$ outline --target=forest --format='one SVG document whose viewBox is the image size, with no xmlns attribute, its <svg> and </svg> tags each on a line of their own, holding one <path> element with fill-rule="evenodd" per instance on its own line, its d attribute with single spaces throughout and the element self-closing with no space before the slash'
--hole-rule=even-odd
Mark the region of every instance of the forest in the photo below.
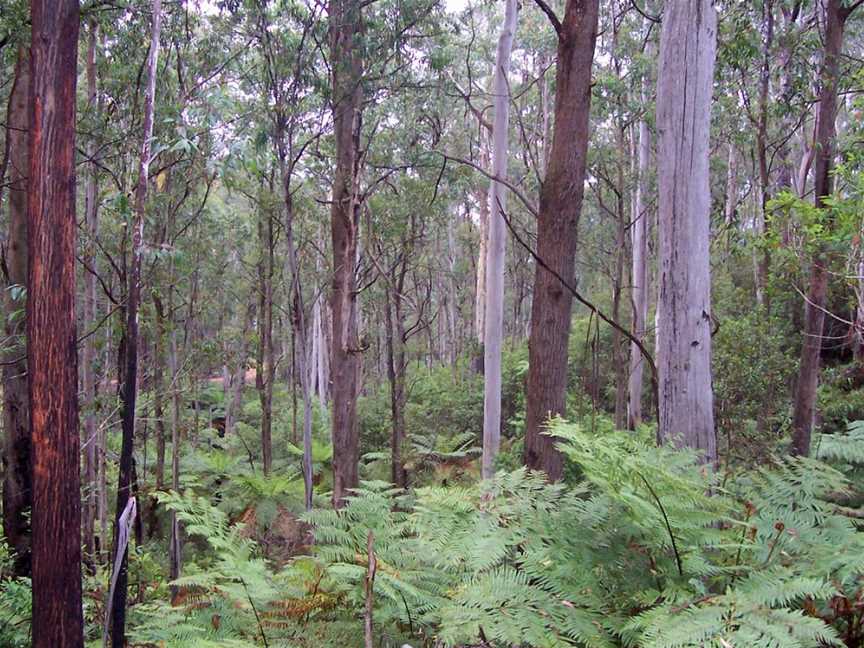
<svg viewBox="0 0 864 648">
<path fill-rule="evenodd" d="M 0 0 L 0 365 L 2 392 L 2 533 L 0 537 L 0 648 L 864 648 L 864 0 Z"/>
</svg>

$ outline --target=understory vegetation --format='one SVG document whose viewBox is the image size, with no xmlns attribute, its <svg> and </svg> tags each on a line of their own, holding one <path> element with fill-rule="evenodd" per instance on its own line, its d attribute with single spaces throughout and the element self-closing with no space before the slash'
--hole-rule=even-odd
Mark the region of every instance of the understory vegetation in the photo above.
<svg viewBox="0 0 864 648">
<path fill-rule="evenodd" d="M 276 394 L 274 433 L 280 439 L 270 477 L 257 471 L 259 406 L 251 389 L 233 436 L 203 424 L 222 416 L 221 389 L 203 390 L 197 398 L 204 410 L 184 414 L 183 489 L 141 492 L 143 536 L 130 555 L 129 633 L 131 645 L 184 647 L 225 646 L 355 646 L 366 615 L 369 556 L 376 561 L 371 613 L 376 646 L 463 646 L 716 647 L 859 646 L 864 639 L 864 535 L 857 525 L 864 496 L 864 425 L 829 426 L 815 442 L 814 458 L 783 457 L 783 394 L 789 375 L 781 343 L 749 372 L 731 361 L 738 344 L 737 328 L 753 324 L 748 318 L 723 323 L 729 336 L 718 334 L 718 395 L 736 409 L 717 421 L 730 446 L 747 452 L 727 455 L 717 472 L 700 464 L 694 452 L 655 445 L 653 423 L 636 432 L 616 431 L 602 400 L 573 406 L 581 414 L 572 422 L 559 421 L 551 428 L 566 458 L 565 483 L 553 484 L 520 466 L 522 405 L 518 386 L 524 375 L 524 349 L 505 353 L 505 391 L 513 400 L 496 478 L 479 483 L 475 434 L 482 379 L 462 366 L 433 368 L 412 367 L 405 460 L 413 479 L 410 493 L 391 487 L 387 452 L 369 452 L 362 458 L 361 484 L 341 510 L 328 508 L 331 451 L 325 411 L 315 411 L 314 446 L 317 509 L 304 514 L 299 448 L 292 443 L 291 394 Z M 0 645 L 29 646 L 29 580 L 8 579 L 0 591 Z M 88 641 L 100 646 L 108 573 L 101 567 L 84 581 Z M 362 436 L 369 447 L 387 445 L 387 432 L 379 424 L 388 397 L 384 390 L 361 398 Z M 184 531 L 183 576 L 167 582 L 163 530 L 174 511 Z M 604 376 L 586 373 L 577 359 L 571 373 L 603 384 Z M 777 393 L 777 402 L 751 396 Z M 771 338 L 757 343 L 771 350 Z"/>
<path fill-rule="evenodd" d="M 0 0 L 0 648 L 864 648 L 864 0 Z"/>
</svg>

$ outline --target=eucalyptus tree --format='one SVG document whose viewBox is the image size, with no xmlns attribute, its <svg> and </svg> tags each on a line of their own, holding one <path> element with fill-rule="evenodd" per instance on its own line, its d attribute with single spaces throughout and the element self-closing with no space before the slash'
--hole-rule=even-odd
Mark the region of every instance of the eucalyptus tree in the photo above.
<svg viewBox="0 0 864 648">
<path fill-rule="evenodd" d="M 135 194 L 134 217 L 132 236 L 131 265 L 129 269 L 125 308 L 126 322 L 124 333 L 124 367 L 121 397 L 122 444 L 120 458 L 115 519 L 115 551 L 124 553 L 120 566 L 112 607 L 111 634 L 113 648 L 121 648 L 126 644 L 125 629 L 126 614 L 128 546 L 120 548 L 119 539 L 127 504 L 132 495 L 132 478 L 138 382 L 139 308 L 141 297 L 141 277 L 144 248 L 144 228 L 152 145 L 155 103 L 157 66 L 159 52 L 162 11 L 161 0 L 153 0 L 151 5 L 152 19 L 149 50 L 146 67 L 147 80 L 144 105 L 143 128 Z"/>
<path fill-rule="evenodd" d="M 96 521 L 99 514 L 99 463 L 104 454 L 104 442 L 101 431 L 97 426 L 95 409 L 96 391 L 96 331 L 88 331 L 82 351 L 82 386 L 85 410 L 84 423 L 84 463 L 86 495 L 84 511 L 84 542 L 89 561 L 93 564 L 97 561 L 100 549 L 106 539 L 96 532 Z M 98 234 L 99 170 L 95 159 L 97 142 L 96 128 L 86 142 L 86 156 L 88 160 L 85 187 L 85 225 L 86 237 L 82 244 L 82 256 L 84 292 L 83 322 L 87 328 L 98 327 L 96 272 L 96 238 Z M 97 21 L 92 19 L 87 22 L 87 50 L 85 68 L 86 80 L 87 110 L 94 118 L 98 117 L 99 102 L 97 94 L 97 52 L 99 27 Z"/>
<path fill-rule="evenodd" d="M 27 265 L 28 261 L 27 222 L 29 159 L 29 123 L 30 58 L 27 44 L 21 43 L 18 49 L 6 120 L 6 152 L 4 163 L 8 171 L 8 226 L 3 267 L 6 289 L 4 293 L 5 333 L 10 342 L 4 352 L 3 375 L 3 426 L 5 435 L 3 454 L 3 530 L 5 538 L 15 553 L 15 573 L 20 576 L 29 576 L 31 535 L 28 515 L 32 505 L 32 457 L 27 379 L 26 347 L 23 343 L 25 328 L 24 308 L 26 301 Z"/>
<path fill-rule="evenodd" d="M 83 648 L 83 640 L 78 405 L 77 344 L 75 310 L 75 255 L 76 233 L 75 176 L 75 132 L 79 7 L 77 0 L 33 0 L 31 4 L 31 78 L 30 97 L 34 108 L 29 127 L 28 219 L 27 321 L 27 373 L 33 455 L 32 562 L 32 645 L 36 648 Z"/>
<path fill-rule="evenodd" d="M 632 255 L 631 278 L 632 332 L 634 337 L 644 343 L 648 329 L 649 295 L 649 243 L 651 214 L 649 206 L 650 175 L 652 139 L 647 116 L 650 93 L 648 73 L 643 75 L 638 91 L 642 111 L 637 120 L 636 132 L 633 136 L 636 151 L 635 190 L 632 205 L 632 221 L 631 242 Z M 635 429 L 643 420 L 642 405 L 644 374 L 644 359 L 634 340 L 630 342 L 628 399 L 628 427 Z M 649 60 L 655 48 L 649 40 L 644 47 L 645 58 Z"/>
<path fill-rule="evenodd" d="M 544 2 L 538 2 L 558 35 L 558 48 L 553 135 L 545 177 L 542 185 L 537 223 L 537 254 L 544 262 L 536 267 L 533 292 L 526 411 L 526 425 L 524 459 L 527 467 L 545 471 L 552 481 L 561 478 L 563 461 L 553 438 L 542 433 L 549 416 L 564 414 L 567 384 L 568 346 L 571 322 L 573 294 L 562 282 L 573 280 L 579 221 L 583 202 L 591 99 L 591 71 L 597 32 L 599 5 L 597 0 L 568 0 L 562 21 Z"/>
<path fill-rule="evenodd" d="M 335 149 L 335 161 L 332 188 L 331 219 L 331 239 L 333 259 L 333 274 L 331 290 L 332 335 L 331 370 L 333 411 L 332 416 L 333 464 L 334 469 L 333 506 L 342 506 L 348 491 L 358 485 L 359 437 L 356 407 L 359 388 L 361 349 L 358 334 L 355 267 L 357 263 L 361 206 L 359 191 L 361 157 L 360 140 L 362 124 L 363 97 L 362 4 L 359 0 L 330 0 L 328 6 L 330 56 L 332 72 L 332 115 Z"/>
<path fill-rule="evenodd" d="M 862 3 L 839 0 L 827 0 L 824 9 L 825 28 L 824 46 L 819 74 L 819 91 L 813 147 L 814 205 L 817 210 L 826 210 L 829 228 L 831 223 L 831 207 L 829 199 L 833 190 L 833 178 L 838 94 L 840 90 L 840 74 L 845 29 L 848 19 Z M 809 455 L 820 369 L 829 275 L 829 255 L 824 243 L 818 242 L 810 260 L 810 274 L 805 307 L 804 340 L 801 351 L 800 364 L 794 399 L 792 453 L 800 455 Z"/>
<path fill-rule="evenodd" d="M 711 376 L 711 329 L 709 139 L 717 22 L 715 10 L 710 0 L 670 0 L 665 3 L 660 44 L 657 91 L 659 250 L 660 263 L 657 349 L 659 380 L 659 440 L 693 447 L 708 464 L 717 461 Z"/>
<path fill-rule="evenodd" d="M 313 379 L 309 319 L 300 274 L 298 242 L 295 237 L 296 212 L 294 199 L 297 188 L 293 182 L 307 151 L 321 136 L 323 129 L 323 103 L 315 92 L 316 69 L 319 65 L 315 43 L 319 11 L 316 6 L 295 5 L 287 15 L 291 20 L 287 26 L 273 24 L 265 2 L 256 7 L 254 35 L 259 45 L 266 108 L 270 123 L 270 137 L 278 171 L 282 206 L 280 223 L 285 235 L 286 255 L 286 277 L 292 334 L 293 356 L 296 360 L 303 401 L 303 469 L 305 488 L 305 505 L 308 511 L 312 506 L 312 437 Z M 269 304 L 262 302 L 262 307 L 272 321 L 272 258 L 273 248 L 270 244 L 271 281 L 262 283 L 262 299 L 269 299 Z M 265 473 L 270 469 L 265 455 Z M 272 381 L 275 374 L 270 370 L 268 380 Z M 267 405 L 272 398 L 272 385 Z"/>
<path fill-rule="evenodd" d="M 503 337 L 504 261 L 506 239 L 504 222 L 507 192 L 505 186 L 497 180 L 492 180 L 489 190 L 489 215 L 485 288 L 486 292 L 484 346 L 484 411 L 483 434 L 482 475 L 486 480 L 494 475 L 494 464 L 500 444 L 501 424 L 501 358 Z M 511 55 L 517 24 L 518 8 L 516 0 L 507 0 L 496 53 L 493 90 L 494 114 L 492 133 L 492 177 L 506 180 L 508 153 L 510 94 L 508 75 Z"/>
</svg>

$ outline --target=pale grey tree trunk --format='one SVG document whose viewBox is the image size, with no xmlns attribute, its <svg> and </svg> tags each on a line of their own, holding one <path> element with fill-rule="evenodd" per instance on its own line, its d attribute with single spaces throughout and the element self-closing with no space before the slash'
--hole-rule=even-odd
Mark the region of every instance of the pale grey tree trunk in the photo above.
<svg viewBox="0 0 864 648">
<path fill-rule="evenodd" d="M 643 117 L 638 124 L 637 182 L 633 206 L 633 225 L 631 229 L 632 249 L 632 327 L 633 335 L 641 341 L 645 340 L 649 301 L 648 296 L 648 256 L 649 216 L 645 201 L 649 190 L 649 175 L 651 144 L 651 135 L 647 121 Z M 641 352 L 635 342 L 630 343 L 630 364 L 628 390 L 628 425 L 632 430 L 642 422 L 642 405 L 644 361 Z M 641 97 L 644 104 L 649 98 L 647 77 L 643 82 Z M 646 48 L 646 56 L 650 52 Z"/>
<path fill-rule="evenodd" d="M 705 462 L 714 463 L 717 457 L 713 413 L 713 397 L 711 379 L 711 323 L 709 242 L 710 230 L 709 148 L 710 114 L 716 43 L 716 15 L 711 0 L 670 0 L 665 6 L 661 38 L 657 98 L 659 213 L 660 286 L 658 343 L 659 401 L 660 425 L 657 436 L 661 441 L 696 449 Z"/>
<path fill-rule="evenodd" d="M 447 253 L 448 268 L 446 304 L 447 308 L 447 326 L 450 339 L 449 360 L 454 373 L 456 369 L 459 350 L 459 344 L 457 326 L 457 303 L 458 287 L 456 281 L 456 262 L 458 251 L 455 239 L 453 221 L 450 217 L 447 221 Z"/>
<path fill-rule="evenodd" d="M 491 181 L 489 192 L 489 205 L 488 242 L 486 272 L 486 292 L 484 358 L 484 415 L 482 469 L 482 478 L 490 478 L 494 473 L 494 464 L 500 443 L 501 421 L 501 355 L 503 332 L 503 298 L 505 243 L 505 227 L 503 216 L 506 205 L 507 189 L 499 182 Z M 499 38 L 496 57 L 494 89 L 493 158 L 492 175 L 504 179 L 507 173 L 510 92 L 508 80 L 511 52 L 517 24 L 518 5 L 517 0 L 506 0 L 505 16 Z"/>
<path fill-rule="evenodd" d="M 316 287 L 316 294 L 311 308 L 312 314 L 310 349 L 311 358 L 310 363 L 310 370 L 312 374 L 312 382 L 323 414 L 327 411 L 329 377 L 328 372 L 328 348 L 325 333 L 326 322 L 325 318 L 324 297 Z M 321 276 L 322 271 L 320 255 L 315 262 L 315 268 L 316 276 Z M 323 234 L 319 234 L 319 238 L 323 241 Z"/>
<path fill-rule="evenodd" d="M 486 322 L 486 305 L 487 293 L 486 289 L 489 228 L 489 209 L 488 194 L 478 190 L 479 216 L 478 230 L 479 234 L 479 247 L 477 264 L 475 298 L 475 338 L 481 347 L 484 343 Z M 488 149 L 484 142 L 484 136 L 481 132 L 480 153 L 480 166 L 487 169 L 489 165 L 489 156 Z"/>
</svg>

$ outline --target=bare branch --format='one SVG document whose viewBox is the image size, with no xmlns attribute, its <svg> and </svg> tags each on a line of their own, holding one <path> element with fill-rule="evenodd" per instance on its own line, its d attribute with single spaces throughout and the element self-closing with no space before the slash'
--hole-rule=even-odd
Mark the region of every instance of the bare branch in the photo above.
<svg viewBox="0 0 864 648">
<path fill-rule="evenodd" d="M 543 1 L 545 0 L 534 0 L 535 4 L 545 13 L 559 37 L 562 35 L 562 24 L 552 8 Z"/>
</svg>

